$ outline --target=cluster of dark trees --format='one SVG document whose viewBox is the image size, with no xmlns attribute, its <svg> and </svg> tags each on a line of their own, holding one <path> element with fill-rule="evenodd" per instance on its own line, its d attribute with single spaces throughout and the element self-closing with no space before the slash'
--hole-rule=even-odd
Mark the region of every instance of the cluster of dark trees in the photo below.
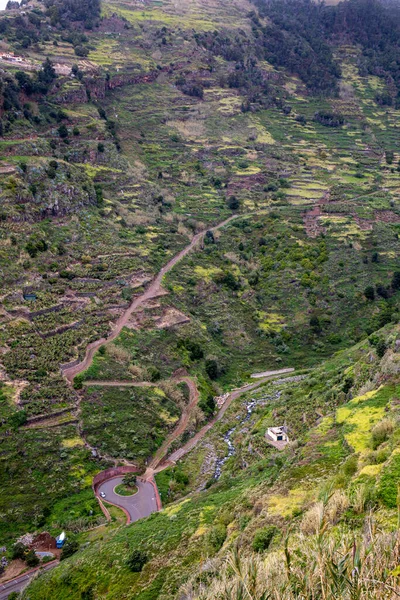
<svg viewBox="0 0 400 600">
<path fill-rule="evenodd" d="M 395 5 L 372 0 L 347 0 L 334 6 L 328 6 L 308 0 L 252 0 L 257 7 L 261 16 L 268 18 L 272 25 L 264 29 L 263 42 L 266 47 L 266 56 L 270 62 L 279 66 L 283 66 L 299 75 L 312 91 L 333 94 L 337 89 L 337 80 L 340 75 L 340 71 L 333 57 L 332 48 L 339 43 L 349 43 L 361 45 L 362 55 L 359 66 L 361 75 L 373 74 L 386 79 L 393 91 L 379 95 L 376 100 L 382 105 L 400 104 L 400 8 Z M 253 17 L 256 24 L 259 18 Z"/>
<path fill-rule="evenodd" d="M 100 12 L 101 4 L 100 0 L 45 0 L 44 3 L 47 10 L 47 14 L 50 18 L 53 24 L 60 24 L 67 29 L 71 23 L 80 22 L 84 24 L 85 28 L 92 29 L 96 24 L 100 16 Z"/>
<path fill-rule="evenodd" d="M 315 121 L 325 126 L 330 127 L 338 127 L 344 124 L 344 117 L 337 113 L 333 113 L 329 111 L 317 111 L 314 116 L 314 121 Z"/>
<path fill-rule="evenodd" d="M 4 113 L 0 122 L 0 136 L 9 130 L 12 122 L 17 118 L 23 117 L 33 122 L 40 123 L 40 117 L 33 115 L 30 110 L 28 103 L 21 104 L 21 93 L 26 96 L 37 95 L 45 96 L 52 86 L 57 76 L 52 63 L 48 58 L 46 60 L 39 71 L 32 76 L 22 71 L 17 71 L 13 77 L 11 74 L 4 74 L 0 75 L 0 105 L 3 109 Z"/>
<path fill-rule="evenodd" d="M 394 272 L 391 283 L 388 287 L 378 283 L 375 287 L 371 285 L 367 286 L 364 291 L 364 294 L 367 300 L 373 301 L 377 297 L 385 299 L 389 298 L 394 294 L 399 291 L 400 287 L 400 272 Z"/>
<path fill-rule="evenodd" d="M 233 37 L 218 31 L 196 34 L 197 43 L 208 50 L 215 56 L 219 56 L 236 64 L 227 81 L 230 87 L 261 91 L 265 95 L 271 94 L 271 86 L 265 82 L 265 75 L 257 66 L 258 60 L 266 60 L 278 68 L 282 67 L 299 76 L 313 95 L 334 96 L 338 93 L 338 84 L 341 74 L 340 68 L 334 57 L 334 50 L 338 44 L 349 43 L 361 46 L 362 54 L 359 65 L 361 75 L 373 74 L 385 78 L 388 84 L 388 90 L 377 95 L 376 100 L 381 106 L 400 105 L 400 9 L 382 4 L 377 0 L 347 0 L 334 7 L 308 0 L 252 0 L 258 10 L 248 14 L 252 24 L 252 36 L 241 30 Z"/>
</svg>

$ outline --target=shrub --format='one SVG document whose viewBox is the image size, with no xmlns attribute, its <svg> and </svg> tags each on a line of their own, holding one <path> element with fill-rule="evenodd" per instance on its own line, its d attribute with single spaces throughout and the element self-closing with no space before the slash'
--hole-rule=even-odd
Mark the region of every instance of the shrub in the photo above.
<svg viewBox="0 0 400 600">
<path fill-rule="evenodd" d="M 64 545 L 60 556 L 60 560 L 64 560 L 64 559 L 69 557 L 78 551 L 79 547 L 79 543 L 75 540 L 67 540 Z"/>
<path fill-rule="evenodd" d="M 268 526 L 257 531 L 253 539 L 252 545 L 253 549 L 257 552 L 262 552 L 268 549 L 270 545 L 273 538 L 278 531 L 275 526 Z"/>
<path fill-rule="evenodd" d="M 211 394 L 205 399 L 201 399 L 198 405 L 199 407 L 205 415 L 207 417 L 211 417 L 214 413 L 216 408 L 216 404 L 213 396 Z"/>
<path fill-rule="evenodd" d="M 216 553 L 221 548 L 224 543 L 227 536 L 227 531 L 226 526 L 220 523 L 210 529 L 207 535 L 207 542 L 212 548 Z"/>
<path fill-rule="evenodd" d="M 376 345 L 376 351 L 379 358 L 381 358 L 383 357 L 385 353 L 387 348 L 386 344 L 384 340 L 380 340 Z"/>
<path fill-rule="evenodd" d="M 344 475 L 351 477 L 353 475 L 357 472 L 358 468 L 358 457 L 356 454 L 352 454 L 346 461 L 343 466 L 343 471 Z"/>
<path fill-rule="evenodd" d="M 21 542 L 17 542 L 12 548 L 11 555 L 12 560 L 19 559 L 24 559 L 26 550 L 27 550 L 26 546 L 22 543 Z"/>
<path fill-rule="evenodd" d="M 396 290 L 400 289 L 400 272 L 396 271 L 396 273 L 395 271 L 392 278 L 391 287 L 394 289 L 392 290 Z"/>
<path fill-rule="evenodd" d="M 384 442 L 388 439 L 389 436 L 393 433 L 394 427 L 393 422 L 389 419 L 385 419 L 380 422 L 376 424 L 372 430 L 372 446 L 374 450 Z"/>
<path fill-rule="evenodd" d="M 64 139 L 68 137 L 68 130 L 64 123 L 58 129 L 58 133 L 60 137 L 60 138 Z"/>
<path fill-rule="evenodd" d="M 26 562 L 29 567 L 34 567 L 38 565 L 40 561 L 34 550 L 29 550 L 25 557 Z"/>
<path fill-rule="evenodd" d="M 234 211 L 239 209 L 240 207 L 240 203 L 239 199 L 235 196 L 231 196 L 228 200 L 228 207 L 232 210 Z"/>
<path fill-rule="evenodd" d="M 129 473 L 125 475 L 123 479 L 123 484 L 124 484 L 129 487 L 133 487 L 135 486 L 137 481 L 137 477 L 136 474 L 132 473 Z"/>
<path fill-rule="evenodd" d="M 10 425 L 13 429 L 17 429 L 23 425 L 27 422 L 27 416 L 26 411 L 22 409 L 12 413 L 8 420 L 8 421 Z"/>
<path fill-rule="evenodd" d="M 210 379 L 214 380 L 218 378 L 220 374 L 220 371 L 218 363 L 216 359 L 214 358 L 208 358 L 205 364 L 205 368 L 206 372 Z"/>
<path fill-rule="evenodd" d="M 37 567 L 40 561 L 38 555 L 37 557 L 34 550 L 29 550 L 29 551 L 25 556 L 26 563 L 28 566 L 29 567 Z"/>
<path fill-rule="evenodd" d="M 143 552 L 139 550 L 133 550 L 127 560 L 126 563 L 128 567 L 131 571 L 136 573 L 141 572 L 146 563 L 147 563 L 148 559 L 147 555 Z"/>
<path fill-rule="evenodd" d="M 364 295 L 367 300 L 373 301 L 375 298 L 375 292 L 373 287 L 371 286 L 367 286 L 364 291 Z"/>
<path fill-rule="evenodd" d="M 75 377 L 73 382 L 73 386 L 75 390 L 81 390 L 83 387 L 83 375 L 81 374 Z"/>
</svg>

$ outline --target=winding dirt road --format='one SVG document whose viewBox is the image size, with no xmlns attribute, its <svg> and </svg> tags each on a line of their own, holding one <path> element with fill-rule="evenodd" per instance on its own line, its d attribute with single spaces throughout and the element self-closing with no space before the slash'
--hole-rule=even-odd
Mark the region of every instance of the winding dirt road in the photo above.
<svg viewBox="0 0 400 600">
<path fill-rule="evenodd" d="M 147 301 L 163 294 L 162 285 L 162 279 L 169 271 L 198 245 L 204 238 L 206 231 L 217 231 L 239 216 L 240 215 L 232 215 L 231 217 L 216 225 L 194 235 L 189 245 L 184 248 L 167 263 L 159 272 L 144 292 L 140 296 L 136 297 L 126 311 L 120 316 L 108 338 L 102 338 L 91 343 L 87 347 L 84 359 L 76 365 L 62 368 L 62 373 L 70 383 L 77 375 L 88 369 L 92 362 L 95 353 L 102 345 L 115 339 L 120 333 L 123 327 L 127 325 L 132 314 Z"/>
</svg>

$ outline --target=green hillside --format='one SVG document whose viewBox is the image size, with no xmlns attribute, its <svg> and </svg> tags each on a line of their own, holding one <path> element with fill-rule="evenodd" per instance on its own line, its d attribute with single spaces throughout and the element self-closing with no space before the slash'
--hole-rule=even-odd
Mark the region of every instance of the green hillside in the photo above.
<svg viewBox="0 0 400 600">
<path fill-rule="evenodd" d="M 307 373 L 301 381 L 292 376 L 264 386 L 237 401 L 226 414 L 224 418 L 178 466 L 157 476 L 158 487 L 165 492 L 164 511 L 116 532 L 93 544 L 29 587 L 26 597 L 31 599 L 96 597 L 123 598 L 229 598 L 261 598 L 274 590 L 283 598 L 296 598 L 300 594 L 346 598 L 356 591 L 363 598 L 386 598 L 396 584 L 398 507 L 397 495 L 399 422 L 398 411 L 399 383 L 398 326 L 391 326 L 348 350 L 339 352 L 331 359 Z M 286 420 L 292 441 L 281 453 L 266 443 L 265 434 L 268 426 Z M 236 426 L 231 438 L 236 452 L 224 465 L 219 481 L 211 480 L 216 458 L 226 456 L 227 449 L 220 437 Z M 146 554 L 146 563 L 141 573 L 131 573 L 127 561 L 136 549 Z M 246 419 L 246 408 L 251 400 L 255 402 L 250 418 Z M 379 357 L 382 341 L 387 347 L 383 357 Z M 356 566 L 360 576 L 350 575 Z M 183 499 L 170 502 L 171 495 Z"/>
<path fill-rule="evenodd" d="M 400 593 L 397 577 L 398 482 L 397 439 L 400 216 L 400 19 L 398 7 L 372 0 L 349 0 L 328 6 L 305 0 L 178 0 L 89 0 L 32 0 L 0 12 L 0 474 L 0 545 L 11 562 L 15 542 L 24 533 L 65 530 L 79 552 L 30 585 L 23 598 L 151 599 L 272 598 L 393 598 Z M 116 507 L 108 524 L 92 491 L 93 476 L 106 468 L 134 464 L 140 473 L 152 468 L 165 510 L 127 526 Z M 266 430 L 286 424 L 291 443 L 280 453 L 266 441 Z M 232 390 L 258 381 L 261 385 L 239 395 L 220 412 L 216 401 Z M 264 383 L 251 375 L 282 369 L 295 369 Z M 142 551 L 143 569 L 133 573 L 127 562 L 135 550 Z"/>
</svg>

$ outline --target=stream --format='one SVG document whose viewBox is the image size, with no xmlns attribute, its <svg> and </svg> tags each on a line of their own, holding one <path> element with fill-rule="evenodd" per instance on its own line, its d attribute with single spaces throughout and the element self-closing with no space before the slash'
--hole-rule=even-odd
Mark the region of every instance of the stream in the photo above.
<svg viewBox="0 0 400 600">
<path fill-rule="evenodd" d="M 246 403 L 246 414 L 244 418 L 234 427 L 228 430 L 223 437 L 224 440 L 228 447 L 228 452 L 223 458 L 217 459 L 215 467 L 214 477 L 217 481 L 221 477 L 222 471 L 223 466 L 227 460 L 235 454 L 235 448 L 231 438 L 233 434 L 240 425 L 242 425 L 250 419 L 254 409 L 257 404 L 261 402 L 252 399 Z M 238 415 L 237 419 L 240 419 L 240 415 Z"/>
</svg>

